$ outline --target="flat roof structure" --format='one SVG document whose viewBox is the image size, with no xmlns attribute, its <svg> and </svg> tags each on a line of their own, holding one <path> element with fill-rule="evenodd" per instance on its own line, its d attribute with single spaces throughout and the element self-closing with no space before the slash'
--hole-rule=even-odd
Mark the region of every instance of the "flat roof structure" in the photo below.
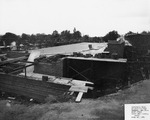
<svg viewBox="0 0 150 120">
<path fill-rule="evenodd" d="M 66 45 L 51 47 L 39 49 L 37 50 L 40 51 L 42 55 L 46 55 L 49 56 L 59 54 L 63 54 L 70 55 L 74 53 L 72 52 L 81 52 L 84 54 L 92 53 L 90 54 L 102 53 L 107 46 L 107 43 L 92 43 L 85 42 L 81 43 L 78 43 L 74 44 Z M 93 45 L 92 46 L 93 49 L 89 49 L 89 45 Z M 31 50 L 34 51 L 36 50 Z M 30 50 L 29 52 L 31 52 Z"/>
</svg>

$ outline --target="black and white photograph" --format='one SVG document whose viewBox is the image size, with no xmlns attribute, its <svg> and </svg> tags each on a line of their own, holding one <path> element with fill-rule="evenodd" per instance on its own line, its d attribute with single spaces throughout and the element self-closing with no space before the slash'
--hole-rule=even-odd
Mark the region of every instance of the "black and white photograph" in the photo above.
<svg viewBox="0 0 150 120">
<path fill-rule="evenodd" d="M 150 0 L 0 0 L 0 120 L 150 120 Z"/>
</svg>

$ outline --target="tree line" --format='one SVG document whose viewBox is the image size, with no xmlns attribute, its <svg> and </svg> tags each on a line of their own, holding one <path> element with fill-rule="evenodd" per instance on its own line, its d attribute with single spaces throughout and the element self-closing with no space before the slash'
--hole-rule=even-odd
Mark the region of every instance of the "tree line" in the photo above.
<svg viewBox="0 0 150 120">
<path fill-rule="evenodd" d="M 72 34 L 69 30 L 65 30 L 60 33 L 56 30 L 53 31 L 52 34 L 45 34 L 41 33 L 35 34 L 31 34 L 31 35 L 23 33 L 22 35 L 17 35 L 13 33 L 8 32 L 3 35 L 0 36 L 0 45 L 3 45 L 8 46 L 14 41 L 15 41 L 18 48 L 21 46 L 24 46 L 25 49 L 34 48 L 36 47 L 39 48 L 49 47 L 63 45 L 76 43 L 85 42 L 108 42 L 108 40 L 115 40 L 120 36 L 117 31 L 114 30 L 109 32 L 104 36 L 100 37 L 94 36 L 96 37 L 91 37 L 88 35 L 82 35 L 80 31 L 79 31 L 74 28 L 73 32 Z M 149 34 L 147 32 L 143 31 L 144 34 Z M 130 34 L 132 33 L 131 31 L 126 34 Z"/>
</svg>

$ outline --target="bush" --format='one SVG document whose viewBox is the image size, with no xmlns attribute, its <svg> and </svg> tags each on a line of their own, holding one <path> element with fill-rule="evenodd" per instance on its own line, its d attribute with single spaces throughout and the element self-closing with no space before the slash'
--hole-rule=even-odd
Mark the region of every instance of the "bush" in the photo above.
<svg viewBox="0 0 150 120">
<path fill-rule="evenodd" d="M 52 95 L 48 95 L 48 96 L 45 100 L 46 103 L 54 103 L 58 102 L 57 99 L 57 97 Z"/>
</svg>

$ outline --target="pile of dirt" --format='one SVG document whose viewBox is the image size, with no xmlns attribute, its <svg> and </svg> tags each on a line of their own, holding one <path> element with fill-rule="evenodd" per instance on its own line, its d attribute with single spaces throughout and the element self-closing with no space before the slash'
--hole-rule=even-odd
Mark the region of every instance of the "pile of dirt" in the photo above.
<svg viewBox="0 0 150 120">
<path fill-rule="evenodd" d="M 44 55 L 43 56 L 39 56 L 41 57 L 35 59 L 36 62 L 49 63 L 57 62 L 58 61 L 62 58 L 66 57 L 66 55 L 58 54 L 51 56 L 48 57 Z"/>
</svg>

